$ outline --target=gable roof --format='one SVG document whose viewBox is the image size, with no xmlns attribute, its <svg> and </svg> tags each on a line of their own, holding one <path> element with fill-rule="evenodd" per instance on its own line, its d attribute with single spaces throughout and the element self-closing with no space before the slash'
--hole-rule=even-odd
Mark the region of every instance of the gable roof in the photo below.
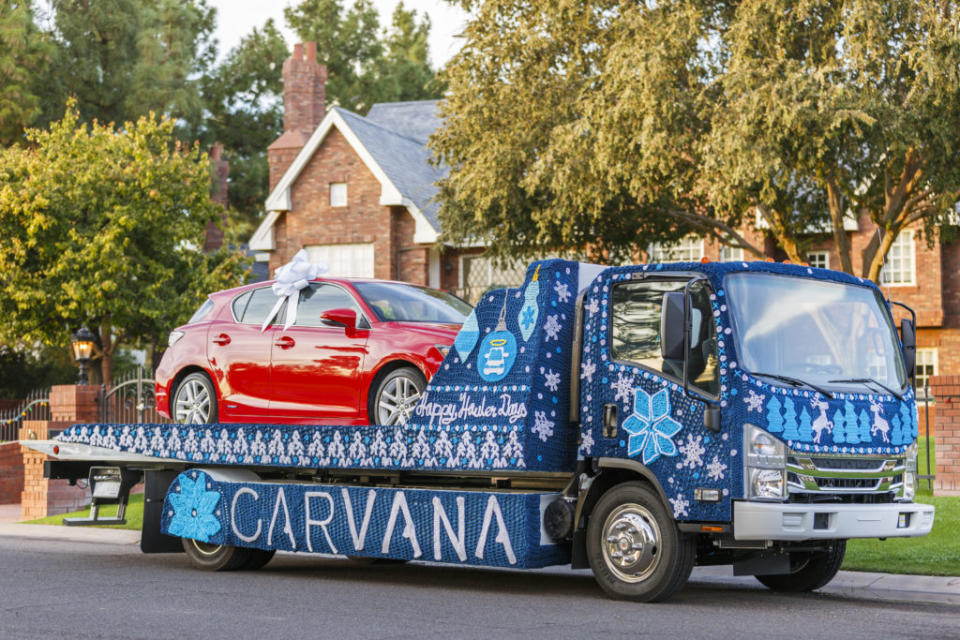
<svg viewBox="0 0 960 640">
<path fill-rule="evenodd" d="M 250 240 L 251 248 L 262 251 L 273 249 L 272 227 L 281 212 L 291 210 L 291 187 L 331 130 L 336 127 L 381 184 L 380 204 L 386 206 L 405 206 L 416 221 L 414 241 L 424 243 L 436 242 L 440 230 L 436 182 L 447 175 L 446 169 L 434 167 L 429 161 L 431 153 L 425 145 L 430 134 L 440 125 L 436 101 L 374 104 L 366 118 L 341 107 L 333 107 L 307 141 L 266 200 L 267 215 Z"/>
</svg>

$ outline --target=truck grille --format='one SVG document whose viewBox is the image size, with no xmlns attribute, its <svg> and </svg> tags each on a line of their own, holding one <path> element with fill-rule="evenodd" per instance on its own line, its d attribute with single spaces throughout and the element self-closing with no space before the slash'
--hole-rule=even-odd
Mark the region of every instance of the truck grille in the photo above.
<svg viewBox="0 0 960 640">
<path fill-rule="evenodd" d="M 892 458 L 880 456 L 860 456 L 856 457 L 836 456 L 804 456 L 795 453 L 787 458 L 788 485 L 791 493 L 884 493 L 898 491 L 903 485 L 904 458 Z"/>
</svg>

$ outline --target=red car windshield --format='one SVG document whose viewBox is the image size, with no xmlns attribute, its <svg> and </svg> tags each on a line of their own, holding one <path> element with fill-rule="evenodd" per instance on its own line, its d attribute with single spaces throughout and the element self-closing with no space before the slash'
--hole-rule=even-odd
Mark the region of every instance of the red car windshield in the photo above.
<svg viewBox="0 0 960 640">
<path fill-rule="evenodd" d="M 471 310 L 471 306 L 459 298 L 444 292 L 428 288 L 398 283 L 368 282 L 356 282 L 352 284 L 369 306 L 374 310 L 380 321 L 396 321 L 446 323 L 462 324 Z"/>
</svg>

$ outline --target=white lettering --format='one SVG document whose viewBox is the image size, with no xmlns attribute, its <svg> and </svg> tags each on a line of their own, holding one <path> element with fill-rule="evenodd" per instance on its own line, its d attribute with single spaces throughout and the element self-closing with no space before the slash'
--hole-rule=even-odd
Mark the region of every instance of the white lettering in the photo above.
<svg viewBox="0 0 960 640">
<path fill-rule="evenodd" d="M 305 534 L 309 551 L 313 553 L 313 548 L 310 528 L 312 524 L 319 526 L 323 532 L 324 536 L 331 551 L 336 554 L 338 552 L 329 534 L 327 527 L 332 520 L 334 515 L 334 502 L 332 496 L 326 492 L 305 492 L 304 496 L 305 500 L 306 521 L 305 524 Z M 311 498 L 324 498 L 328 501 L 329 507 L 329 512 L 326 518 L 322 520 L 314 520 L 311 515 Z"/>
<path fill-rule="evenodd" d="M 259 538 L 261 534 L 262 524 L 262 519 L 258 518 L 256 531 L 253 535 L 248 537 L 241 532 L 236 522 L 237 503 L 240 496 L 246 494 L 252 495 L 255 502 L 259 500 L 259 496 L 252 488 L 244 486 L 237 491 L 233 497 L 231 504 L 231 526 L 234 533 L 241 540 L 247 542 L 252 542 Z"/>
<path fill-rule="evenodd" d="M 296 549 L 296 541 L 293 532 L 288 508 L 284 492 L 282 487 L 280 487 L 278 493 L 268 533 L 267 543 L 268 547 L 273 545 L 272 538 L 276 521 L 281 503 L 283 504 L 283 509 L 285 518 L 284 531 L 289 537 L 292 548 Z"/>
<path fill-rule="evenodd" d="M 497 520 L 498 532 L 495 538 L 495 542 L 499 543 L 503 546 L 508 560 L 510 564 L 516 564 L 516 557 L 511 545 L 508 532 L 505 523 L 500 506 L 495 495 L 490 495 L 484 516 L 481 532 L 476 550 L 476 557 L 482 559 L 489 529 L 494 514 Z"/>
<path fill-rule="evenodd" d="M 460 393 L 459 398 L 459 403 L 446 403 L 430 402 L 426 395 L 420 402 L 414 412 L 416 416 L 429 418 L 429 424 L 433 425 L 435 420 L 442 425 L 448 425 L 456 420 L 487 419 L 498 417 L 505 417 L 510 424 L 514 424 L 528 416 L 526 404 L 519 402 L 513 402 L 511 395 L 506 393 L 500 395 L 500 406 L 487 406 L 487 396 L 480 396 L 478 404 L 475 400 L 475 396 L 469 393 Z"/>
<path fill-rule="evenodd" d="M 376 491 L 372 489 L 368 490 L 365 510 L 359 534 L 357 533 L 353 510 L 349 491 L 345 488 L 341 488 L 342 496 L 346 507 L 347 513 L 348 525 L 353 542 L 355 550 L 359 551 L 363 549 L 365 544 L 365 539 L 370 521 L 376 496 Z"/>
<path fill-rule="evenodd" d="M 408 507 L 404 492 L 402 491 L 396 491 L 382 545 L 382 554 L 388 554 L 398 513 L 402 511 L 405 520 L 405 524 L 402 535 L 409 540 L 414 552 L 414 558 L 419 558 L 422 554 L 416 535 L 415 526 Z"/>
<path fill-rule="evenodd" d="M 440 525 L 442 520 L 448 538 L 454 547 L 461 562 L 466 561 L 467 556 L 465 548 L 465 534 L 464 530 L 465 522 L 465 500 L 461 495 L 456 498 L 458 518 L 458 531 L 456 535 L 439 498 L 435 496 L 432 501 L 434 510 L 434 529 L 433 533 L 434 553 L 435 560 L 441 560 L 441 546 Z"/>
</svg>

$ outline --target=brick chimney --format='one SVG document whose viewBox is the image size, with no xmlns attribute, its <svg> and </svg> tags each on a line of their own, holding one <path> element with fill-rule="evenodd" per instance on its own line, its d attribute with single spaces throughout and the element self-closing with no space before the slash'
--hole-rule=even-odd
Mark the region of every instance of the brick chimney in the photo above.
<svg viewBox="0 0 960 640">
<path fill-rule="evenodd" d="M 296 44 L 291 57 L 284 62 L 282 69 L 284 88 L 284 133 L 268 147 L 268 159 L 270 174 L 270 190 L 274 188 L 299 151 L 322 120 L 325 114 L 325 86 L 327 74 L 325 66 L 316 64 L 316 42 L 308 42 L 304 44 Z"/>
</svg>

